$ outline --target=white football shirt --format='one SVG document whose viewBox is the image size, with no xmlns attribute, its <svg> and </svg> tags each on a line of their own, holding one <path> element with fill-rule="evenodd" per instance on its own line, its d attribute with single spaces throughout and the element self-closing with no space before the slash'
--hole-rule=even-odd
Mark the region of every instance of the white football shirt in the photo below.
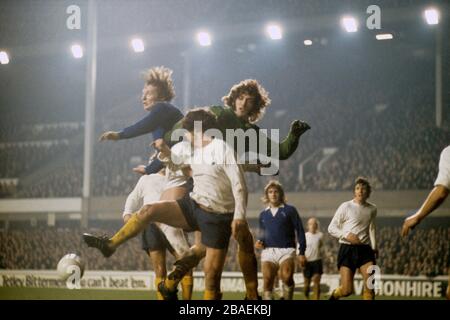
<svg viewBox="0 0 450 320">
<path fill-rule="evenodd" d="M 305 233 L 306 241 L 307 246 L 306 247 L 305 256 L 308 262 L 316 261 L 322 259 L 322 254 L 321 250 L 323 242 L 323 233 L 318 231 L 315 233 L 307 232 Z"/>
<path fill-rule="evenodd" d="M 350 200 L 341 204 L 337 210 L 328 228 L 328 231 L 333 237 L 338 238 L 340 243 L 347 244 L 351 244 L 344 238 L 350 233 L 355 234 L 363 244 L 371 245 L 373 249 L 377 249 L 375 237 L 375 218 L 377 214 L 377 210 L 376 206 L 368 202 L 364 205 L 361 205 L 352 200 Z"/>
<path fill-rule="evenodd" d="M 450 190 L 450 146 L 446 146 L 441 153 L 439 164 L 439 172 L 436 180 L 434 184 L 435 186 L 440 185 L 441 185 Z"/>
</svg>

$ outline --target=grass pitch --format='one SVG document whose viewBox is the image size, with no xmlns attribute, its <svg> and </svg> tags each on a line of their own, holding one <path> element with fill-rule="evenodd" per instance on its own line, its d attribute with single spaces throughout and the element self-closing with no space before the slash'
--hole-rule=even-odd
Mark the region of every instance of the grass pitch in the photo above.
<svg viewBox="0 0 450 320">
<path fill-rule="evenodd" d="M 83 289 L 78 290 L 45 288 L 22 288 L 0 287 L 0 300 L 156 300 L 156 293 L 152 291 L 113 290 L 105 290 Z M 442 300 L 445 298 L 426 298 L 404 297 L 395 297 L 377 296 L 376 300 Z M 243 300 L 245 293 L 223 292 L 223 300 Z M 202 292 L 194 292 L 193 296 L 193 300 L 201 300 L 203 295 Z M 295 293 L 294 300 L 305 300 L 304 295 L 300 293 Z M 362 297 L 353 295 L 345 299 L 347 300 L 360 300 Z M 326 300 L 327 296 L 322 296 L 322 299 Z"/>
</svg>

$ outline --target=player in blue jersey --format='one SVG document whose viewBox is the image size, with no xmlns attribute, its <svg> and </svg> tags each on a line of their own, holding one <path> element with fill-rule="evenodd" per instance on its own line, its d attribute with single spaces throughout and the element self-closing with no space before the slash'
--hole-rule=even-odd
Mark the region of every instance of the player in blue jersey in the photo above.
<svg viewBox="0 0 450 320">
<path fill-rule="evenodd" d="M 153 137 L 153 143 L 157 145 L 161 143 L 165 133 L 172 129 L 175 124 L 183 118 L 182 112 L 170 102 L 175 98 L 175 92 L 171 76 L 173 71 L 163 66 L 158 67 L 154 67 L 145 72 L 145 84 L 143 89 L 141 98 L 144 109 L 150 113 L 138 122 L 119 131 L 110 131 L 104 132 L 98 140 L 103 141 L 110 140 L 114 141 L 133 138 L 146 134 L 151 133 Z M 144 173 L 145 166 L 135 168 L 135 172 Z"/>
<path fill-rule="evenodd" d="M 278 271 L 283 284 L 283 299 L 292 301 L 295 282 L 294 284 L 293 276 L 295 269 L 296 245 L 296 236 L 298 241 L 299 253 L 298 259 L 301 266 L 304 266 L 305 262 L 306 239 L 301 219 L 295 207 L 287 204 L 283 188 L 278 181 L 272 180 L 265 186 L 263 202 L 269 206 L 259 214 L 259 224 L 260 232 L 255 247 L 263 250 L 261 254 L 262 271 L 264 280 L 264 291 L 263 298 L 267 300 L 273 299 L 273 293 L 274 281 Z"/>
</svg>

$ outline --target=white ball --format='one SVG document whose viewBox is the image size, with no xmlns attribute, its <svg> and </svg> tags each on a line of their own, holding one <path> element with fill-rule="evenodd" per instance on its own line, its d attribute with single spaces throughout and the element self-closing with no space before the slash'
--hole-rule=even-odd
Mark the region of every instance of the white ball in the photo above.
<svg viewBox="0 0 450 320">
<path fill-rule="evenodd" d="M 66 280 L 73 274 L 79 270 L 80 280 L 84 273 L 84 263 L 81 258 L 81 257 L 74 253 L 70 253 L 61 258 L 57 266 L 57 271 L 59 276 L 62 280 Z"/>
</svg>

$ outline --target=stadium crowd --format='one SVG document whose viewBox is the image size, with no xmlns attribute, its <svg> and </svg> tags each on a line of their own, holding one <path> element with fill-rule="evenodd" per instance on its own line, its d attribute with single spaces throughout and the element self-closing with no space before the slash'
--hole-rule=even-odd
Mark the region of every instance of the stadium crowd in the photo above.
<svg viewBox="0 0 450 320">
<path fill-rule="evenodd" d="M 97 251 L 88 248 L 82 242 L 80 236 L 83 232 L 78 228 L 64 228 L 36 227 L 5 230 L 0 231 L 0 260 L 4 269 L 55 269 L 60 258 L 69 252 L 75 252 L 81 255 L 86 264 L 86 270 L 148 270 L 152 268 L 148 257 L 141 249 L 140 241 L 137 237 L 128 242 L 111 257 L 107 259 L 103 258 Z M 450 227 L 431 227 L 418 229 L 408 239 L 401 239 L 399 228 L 384 226 L 378 229 L 377 237 L 379 245 L 379 257 L 377 263 L 384 274 L 394 274 L 414 276 L 421 275 L 429 276 L 444 275 L 448 273 L 448 263 L 450 252 Z M 339 245 L 335 238 L 331 238 L 325 231 L 325 238 L 323 251 L 324 273 L 333 274 L 337 272 L 336 260 Z M 224 271 L 240 271 L 237 259 L 237 248 L 236 241 L 231 240 Z M 98 233 L 112 234 L 113 230 L 97 229 Z M 173 262 L 173 258 L 168 254 L 168 267 Z M 202 270 L 202 265 L 198 265 L 197 270 Z M 254 227 L 251 232 L 257 233 Z M 297 272 L 301 271 L 299 266 Z"/>
<path fill-rule="evenodd" d="M 439 153 L 449 142 L 448 122 L 441 128 L 436 128 L 434 113 L 433 67 L 427 60 L 406 52 L 398 56 L 387 50 L 373 48 L 377 53 L 370 57 L 371 63 L 353 56 L 336 64 L 336 59 L 349 52 L 334 48 L 330 54 L 320 51 L 314 53 L 317 59 L 310 59 L 301 52 L 292 51 L 289 59 L 272 61 L 279 64 L 276 68 L 268 70 L 259 67 L 266 57 L 255 57 L 255 64 L 246 65 L 245 72 L 258 72 L 258 78 L 269 91 L 272 102 L 259 125 L 263 128 L 280 129 L 280 137 L 285 137 L 294 118 L 306 120 L 313 128 L 301 138 L 299 149 L 289 159 L 280 163 L 279 179 L 287 191 L 326 191 L 349 190 L 355 177 L 361 175 L 368 177 L 375 189 L 394 190 L 429 189 L 436 175 Z M 0 121 L 0 179 L 19 179 L 15 188 L 2 186 L 1 197 L 76 197 L 81 195 L 83 155 L 83 137 L 84 125 L 81 119 L 76 120 L 69 110 L 62 108 L 56 112 L 17 115 L 12 109 Z M 125 195 L 132 189 L 139 177 L 131 168 L 145 163 L 153 150 L 149 145 L 152 137 L 144 136 L 139 138 L 115 142 L 95 142 L 94 149 L 93 189 L 94 196 L 114 196 Z M 137 98 L 125 101 L 114 106 L 99 106 L 95 127 L 97 137 L 106 130 L 119 130 L 145 116 Z M 192 105 L 220 104 L 219 98 L 227 92 L 222 86 L 237 76 L 226 70 L 213 81 L 205 82 L 209 69 L 199 65 L 192 80 Z M 269 178 L 247 173 L 247 183 L 250 192 L 260 192 Z M 320 152 L 326 148 L 333 148 L 337 151 L 327 159 Z M 300 180 L 300 166 L 303 166 L 303 176 Z M 245 59 L 238 63 L 247 63 Z M 324 62 L 328 68 L 324 71 Z M 11 124 L 20 123 L 20 127 Z"/>
</svg>

